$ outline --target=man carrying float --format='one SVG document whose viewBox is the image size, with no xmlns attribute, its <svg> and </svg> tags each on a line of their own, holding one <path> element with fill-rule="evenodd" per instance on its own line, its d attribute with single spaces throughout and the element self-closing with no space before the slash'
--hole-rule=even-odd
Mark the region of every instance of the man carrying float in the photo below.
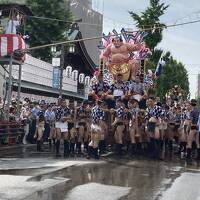
<svg viewBox="0 0 200 200">
<path fill-rule="evenodd" d="M 116 100 L 116 110 L 115 119 L 112 125 L 114 127 L 115 127 L 114 135 L 116 147 L 116 153 L 119 155 L 123 154 L 122 153 L 123 142 L 125 127 L 126 129 L 124 121 L 125 111 L 125 106 L 123 101 L 120 98 Z"/>
<path fill-rule="evenodd" d="M 147 108 L 145 114 L 145 116 L 147 124 L 147 130 L 149 141 L 149 149 L 150 157 L 154 158 L 158 158 L 159 154 L 159 146 L 160 148 L 159 139 L 159 135 L 158 128 L 156 128 L 159 124 L 159 119 L 162 113 L 162 110 L 160 106 L 156 105 L 156 102 L 154 97 L 149 97 L 148 101 L 147 102 Z"/>
<path fill-rule="evenodd" d="M 98 100 L 97 102 L 96 100 L 96 104 L 92 109 L 91 116 L 92 120 L 91 131 L 91 140 L 89 144 L 89 149 L 88 156 L 91 157 L 95 157 L 93 158 L 98 159 L 99 157 L 98 150 L 99 144 L 100 138 L 101 140 L 102 129 L 100 125 L 100 124 L 104 117 L 104 112 L 102 108 L 103 104 L 104 103 L 100 100 Z"/>
<path fill-rule="evenodd" d="M 129 124 L 129 131 L 131 146 L 131 155 L 134 155 L 136 152 L 136 137 L 140 137 L 139 139 L 140 141 L 138 142 L 141 142 L 141 138 L 140 136 L 141 136 L 139 132 L 138 121 L 139 108 L 138 101 L 134 99 L 132 99 L 128 101 L 128 106 L 129 110 L 128 114 Z"/>
</svg>

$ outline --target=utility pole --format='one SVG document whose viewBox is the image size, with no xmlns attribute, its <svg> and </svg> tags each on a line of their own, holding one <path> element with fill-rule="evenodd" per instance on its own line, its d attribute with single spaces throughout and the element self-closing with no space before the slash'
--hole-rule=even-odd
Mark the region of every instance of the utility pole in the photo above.
<svg viewBox="0 0 200 200">
<path fill-rule="evenodd" d="M 63 76 L 64 64 L 65 50 L 64 52 L 65 48 L 63 47 L 65 47 L 63 43 L 61 46 L 61 55 L 60 70 L 60 84 L 59 93 L 59 97 L 62 98 L 62 94 L 63 82 Z"/>
<path fill-rule="evenodd" d="M 12 67 L 13 61 L 13 55 L 10 56 L 9 65 L 9 72 L 8 87 L 8 93 L 7 102 L 8 108 L 11 104 L 12 94 L 12 88 L 13 80 L 12 73 L 12 69 L 13 65 Z"/>
</svg>

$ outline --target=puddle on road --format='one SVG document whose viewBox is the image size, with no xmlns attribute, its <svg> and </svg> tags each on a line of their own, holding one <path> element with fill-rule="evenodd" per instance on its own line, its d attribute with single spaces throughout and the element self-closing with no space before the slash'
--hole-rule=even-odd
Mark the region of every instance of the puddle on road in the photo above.
<svg viewBox="0 0 200 200">
<path fill-rule="evenodd" d="M 53 179 L 56 177 L 61 177 L 71 180 L 64 184 L 53 186 L 36 192 L 32 195 L 29 196 L 28 200 L 67 200 L 69 195 L 73 190 L 74 188 L 78 188 L 82 186 L 89 185 L 88 187 L 91 187 L 91 183 L 100 184 L 111 189 L 111 186 L 116 186 L 125 188 L 131 188 L 128 195 L 125 197 L 118 196 L 120 200 L 131 200 L 135 199 L 140 200 L 157 200 L 161 199 L 164 191 L 170 187 L 172 183 L 182 172 L 190 169 L 191 168 L 185 168 L 184 163 L 180 163 L 179 159 L 174 158 L 165 162 L 160 162 L 144 159 L 121 159 L 105 158 L 106 163 L 96 164 L 90 164 L 86 165 L 69 167 L 58 171 L 50 172 L 50 167 L 33 169 L 20 169 L 0 170 L 0 174 L 18 175 L 25 176 L 33 176 L 29 181 L 38 181 L 39 183 L 47 179 Z M 38 164 L 32 159 L 44 157 L 44 155 L 33 153 L 35 146 L 28 149 L 17 151 L 17 155 L 23 159 L 33 158 L 28 161 Z M 4 155 L 4 159 L 1 159 L 1 163 L 15 160 L 16 152 L 14 154 Z M 46 158 L 51 159 L 56 162 L 58 161 L 52 158 L 52 154 L 47 153 Z M 191 169 L 199 172 L 199 166 L 195 166 L 193 165 Z M 106 195 L 102 193 L 101 199 L 105 200 Z M 96 191 L 90 190 L 92 194 Z M 21 187 L 16 184 L 16 188 Z M 38 174 L 44 174 L 39 176 Z M 84 200 L 88 200 L 86 197 Z M 82 190 L 83 194 L 84 190 Z"/>
<path fill-rule="evenodd" d="M 180 175 L 182 168 L 176 168 L 174 164 L 170 163 L 160 162 L 145 160 L 136 160 L 132 161 L 128 160 L 110 160 L 110 162 L 98 164 L 91 164 L 80 166 L 74 166 L 51 173 L 40 175 L 32 178 L 28 181 L 43 181 L 46 179 L 52 179 L 56 177 L 69 178 L 70 180 L 63 185 L 54 187 L 35 193 L 28 198 L 30 200 L 52 200 L 56 198 L 58 200 L 67 200 L 69 194 L 75 187 L 83 185 L 90 183 L 95 183 L 102 184 L 108 186 L 115 186 L 127 188 L 131 188 L 129 194 L 122 198 L 119 196 L 119 200 L 131 200 L 135 199 L 140 200 L 151 200 L 159 199 L 162 194 L 158 191 L 164 191 L 170 186 L 174 179 Z M 16 170 L 7 171 L 7 173 L 15 175 L 27 175 L 31 176 L 36 175 L 38 171 L 36 169 L 30 170 Z M 101 199 L 106 199 L 104 193 L 102 193 Z M 171 174 L 174 168 L 175 172 Z M 85 197 L 84 200 L 88 200 Z M 95 191 L 91 190 L 95 193 Z"/>
<path fill-rule="evenodd" d="M 23 169 L 0 170 L 0 174 L 18 175 L 29 176 L 33 176 L 30 181 L 43 181 L 46 179 L 53 179 L 56 177 L 60 177 L 69 179 L 71 180 L 59 186 L 54 186 L 50 188 L 36 192 L 27 199 L 32 200 L 67 200 L 68 196 L 73 189 L 83 185 L 86 185 L 90 183 L 96 183 L 108 186 L 108 188 L 111 186 L 115 186 L 127 188 L 131 188 L 129 194 L 122 198 L 119 196 L 120 200 L 131 200 L 135 199 L 140 200 L 157 200 L 161 198 L 164 191 L 171 186 L 172 182 L 184 171 L 185 171 L 184 164 L 177 163 L 171 162 L 163 162 L 148 160 L 144 158 L 131 160 L 132 159 L 112 159 L 107 158 L 104 160 L 108 162 L 97 164 L 90 164 L 79 166 L 74 166 L 53 172 L 49 172 L 51 167 L 44 168 L 30 169 Z M 15 158 L 5 158 L 7 162 L 10 160 L 12 161 Z M 101 199 L 105 199 L 105 194 L 102 194 Z M 30 158 L 27 153 L 27 155 L 23 157 Z M 34 160 L 33 164 L 37 164 Z M 52 157 L 48 159 L 51 159 L 55 160 Z M 36 176 L 39 174 L 44 174 L 42 175 Z M 88 200 L 85 197 L 84 200 Z M 178 166 L 182 165 L 182 167 Z M 197 170 L 199 169 L 197 166 Z"/>
</svg>

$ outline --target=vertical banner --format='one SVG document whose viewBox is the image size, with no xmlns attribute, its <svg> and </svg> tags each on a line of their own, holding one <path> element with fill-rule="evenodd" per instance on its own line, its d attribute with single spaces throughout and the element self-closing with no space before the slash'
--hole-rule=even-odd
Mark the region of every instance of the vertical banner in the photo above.
<svg viewBox="0 0 200 200">
<path fill-rule="evenodd" d="M 60 85 L 60 78 L 61 74 L 60 67 L 60 58 L 53 58 L 52 60 L 53 72 L 52 87 L 55 88 L 59 89 Z"/>
<path fill-rule="evenodd" d="M 52 81 L 52 86 L 53 88 L 57 88 L 58 89 L 60 85 L 60 68 L 58 67 L 53 67 L 53 80 L 52 78 L 53 83 Z"/>
</svg>

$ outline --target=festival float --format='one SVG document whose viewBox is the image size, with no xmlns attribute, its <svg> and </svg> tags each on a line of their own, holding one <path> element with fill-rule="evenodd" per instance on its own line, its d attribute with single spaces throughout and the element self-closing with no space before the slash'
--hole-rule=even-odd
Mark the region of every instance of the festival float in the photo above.
<svg viewBox="0 0 200 200">
<path fill-rule="evenodd" d="M 119 34 L 115 29 L 107 35 L 103 34 L 102 42 L 100 40 L 98 47 L 101 52 L 100 59 L 100 65 L 98 71 L 95 72 L 93 77 L 91 80 L 91 91 L 95 84 L 99 81 L 97 77 L 103 77 L 102 82 L 106 83 L 110 86 L 115 80 L 117 75 L 121 74 L 124 82 L 134 81 L 136 75 L 139 75 L 142 81 L 147 85 L 153 85 L 153 76 L 152 72 L 147 74 L 145 74 L 144 64 L 146 59 L 147 59 L 151 56 L 151 52 L 149 48 L 145 46 L 144 40 L 148 33 L 143 31 L 133 31 L 129 29 L 125 29 L 123 28 Z M 108 94 L 104 93 L 99 94 L 95 94 L 92 91 L 89 96 L 96 99 L 103 98 Z"/>
</svg>

